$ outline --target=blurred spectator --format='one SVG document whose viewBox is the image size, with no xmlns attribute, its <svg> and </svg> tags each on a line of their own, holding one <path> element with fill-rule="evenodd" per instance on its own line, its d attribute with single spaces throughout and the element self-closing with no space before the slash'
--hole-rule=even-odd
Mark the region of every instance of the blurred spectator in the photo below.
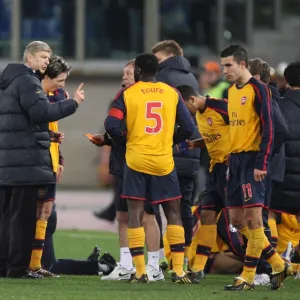
<svg viewBox="0 0 300 300">
<path fill-rule="evenodd" d="M 190 21 L 189 14 L 189 7 L 185 0 L 163 0 L 161 4 L 161 19 L 160 17 L 162 37 L 164 38 L 173 39 L 181 43 L 185 44 L 189 38 L 192 38 L 191 33 L 189 21 Z"/>
<path fill-rule="evenodd" d="M 11 9 L 11 1 L 5 0 L 0 0 L 0 57 L 8 57 L 9 55 L 9 49 L 10 29 Z"/>
<path fill-rule="evenodd" d="M 62 53 L 64 57 L 75 57 L 75 27 L 76 29 L 75 22 L 75 1 L 65 0 L 61 0 L 61 21 L 62 19 L 61 28 L 62 37 L 61 40 L 61 46 L 62 44 L 61 53 Z"/>
<path fill-rule="evenodd" d="M 175 40 L 191 54 L 195 54 L 204 46 L 215 49 L 215 38 L 214 29 L 215 31 L 214 21 L 216 17 L 216 10 L 217 0 L 160 0 L 160 35 L 161 39 L 171 39 Z"/>
<path fill-rule="evenodd" d="M 127 5 L 126 5 L 125 1 L 117 0 L 110 0 L 106 9 L 105 16 L 108 36 L 113 38 L 110 40 L 111 46 L 114 50 L 118 50 L 129 51 L 129 17 L 127 9 L 128 9 Z M 120 26 L 117 24 L 123 24 Z"/>
<path fill-rule="evenodd" d="M 286 62 L 282 62 L 278 64 L 272 77 L 272 73 L 271 75 L 271 83 L 273 83 L 277 88 L 281 96 L 282 96 L 286 93 L 287 89 L 287 86 L 286 81 L 284 77 L 284 71 L 288 64 Z"/>
<path fill-rule="evenodd" d="M 143 37 L 144 29 L 143 25 L 144 23 L 144 1 L 128 0 L 107 0 L 103 1 L 95 0 L 86 1 L 86 44 L 85 46 L 87 58 L 120 58 L 124 59 L 132 56 L 139 52 L 142 52 L 144 39 Z"/>
<path fill-rule="evenodd" d="M 204 65 L 204 70 L 202 74 L 200 74 L 199 82 L 199 86 L 202 92 L 202 94 L 206 94 L 214 98 L 227 98 L 228 93 L 227 92 L 230 85 L 228 82 L 223 79 L 220 65 L 217 62 L 213 61 L 207 61 Z"/>
</svg>

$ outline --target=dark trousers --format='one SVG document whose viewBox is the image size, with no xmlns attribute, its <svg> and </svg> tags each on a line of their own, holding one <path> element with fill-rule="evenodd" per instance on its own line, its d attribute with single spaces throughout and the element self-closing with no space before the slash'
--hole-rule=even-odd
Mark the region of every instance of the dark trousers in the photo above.
<svg viewBox="0 0 300 300">
<path fill-rule="evenodd" d="M 52 209 L 52 212 L 48 222 L 46 234 L 43 254 L 42 259 L 42 264 L 45 269 L 49 270 L 55 274 L 78 275 L 98 275 L 99 270 L 99 266 L 97 261 L 80 260 L 64 259 L 56 259 L 54 248 L 53 239 L 53 235 L 56 231 L 57 219 L 56 206 L 55 208 L 55 204 Z"/>
<path fill-rule="evenodd" d="M 31 256 L 32 248 L 34 240 L 36 227 L 36 216 L 38 193 L 38 188 L 34 186 L 25 186 L 21 187 L 1 187 L 0 190 L 0 277 L 22 277 L 29 265 Z"/>
<path fill-rule="evenodd" d="M 189 177 L 183 176 L 178 175 L 178 178 L 180 187 L 180 191 L 182 196 L 181 201 L 181 217 L 185 234 L 185 244 L 186 246 L 190 246 L 192 241 L 193 223 L 193 218 L 191 210 L 193 203 L 193 199 L 194 179 L 193 177 Z"/>
<path fill-rule="evenodd" d="M 272 240 L 270 226 L 269 228 L 268 221 L 269 209 L 271 200 L 272 192 L 272 182 L 271 175 L 269 175 L 265 178 L 264 182 L 265 190 L 265 204 L 264 202 L 265 207 L 263 209 L 262 213 L 264 230 L 265 234 L 272 245 Z"/>
</svg>

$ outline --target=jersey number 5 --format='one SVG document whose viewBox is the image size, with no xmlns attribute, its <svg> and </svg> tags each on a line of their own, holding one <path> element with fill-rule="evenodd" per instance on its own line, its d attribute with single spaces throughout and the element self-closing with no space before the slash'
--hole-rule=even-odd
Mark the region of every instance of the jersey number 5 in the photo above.
<svg viewBox="0 0 300 300">
<path fill-rule="evenodd" d="M 160 108 L 162 108 L 162 103 L 160 102 L 147 102 L 146 105 L 146 119 L 149 120 L 155 120 L 156 123 L 154 127 L 146 126 L 145 128 L 145 132 L 149 134 L 156 134 L 160 132 L 161 131 L 163 122 L 162 121 L 162 117 L 158 112 L 154 112 L 153 109 Z"/>
</svg>

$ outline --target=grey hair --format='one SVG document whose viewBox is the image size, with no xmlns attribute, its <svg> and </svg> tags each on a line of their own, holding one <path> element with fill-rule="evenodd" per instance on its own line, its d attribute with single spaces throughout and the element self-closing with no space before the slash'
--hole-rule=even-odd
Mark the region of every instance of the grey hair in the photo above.
<svg viewBox="0 0 300 300">
<path fill-rule="evenodd" d="M 43 51 L 47 52 L 52 53 L 52 51 L 50 47 L 47 43 L 40 41 L 34 41 L 30 43 L 29 43 L 26 47 L 24 51 L 23 58 L 23 59 L 26 64 L 27 60 L 28 54 L 32 54 L 33 55 L 39 52 Z"/>
<path fill-rule="evenodd" d="M 126 67 L 130 65 L 134 65 L 135 63 L 135 59 L 131 59 L 133 60 L 128 61 L 125 66 Z"/>
</svg>

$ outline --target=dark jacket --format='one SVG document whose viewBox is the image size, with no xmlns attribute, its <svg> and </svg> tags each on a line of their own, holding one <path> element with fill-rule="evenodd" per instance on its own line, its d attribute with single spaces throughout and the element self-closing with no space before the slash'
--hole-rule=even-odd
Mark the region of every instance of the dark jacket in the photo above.
<svg viewBox="0 0 300 300">
<path fill-rule="evenodd" d="M 274 134 L 274 144 L 271 161 L 269 173 L 272 180 L 280 182 L 284 180 L 285 163 L 285 159 L 284 142 L 288 135 L 288 126 L 286 121 L 281 111 L 278 103 L 282 100 L 279 91 L 273 85 L 267 85 L 271 91 L 272 97 L 271 101 L 272 101 L 273 120 Z"/>
<path fill-rule="evenodd" d="M 281 101 L 281 97 L 279 92 L 278 89 L 270 85 L 268 85 L 268 86 L 271 91 L 272 97 L 271 102 L 272 100 L 272 105 L 274 133 L 274 139 L 273 154 L 278 153 L 280 150 L 285 140 L 288 135 L 289 131 L 287 123 L 282 113 L 278 103 Z"/>
<path fill-rule="evenodd" d="M 181 56 L 175 56 L 171 57 L 159 64 L 158 74 L 156 76 L 156 80 L 166 83 L 171 86 L 175 88 L 182 85 L 186 85 L 190 86 L 197 92 L 199 92 L 199 86 L 197 81 L 195 77 L 191 72 L 191 66 L 188 60 Z M 175 146 L 174 154 L 174 158 L 176 170 L 178 175 L 185 176 L 191 176 L 193 177 L 200 167 L 200 149 L 189 150 L 187 154 L 179 153 Z M 194 136 L 190 138 L 191 140 L 201 137 L 197 128 L 194 133 Z"/>
<path fill-rule="evenodd" d="M 119 177 L 123 177 L 123 171 L 125 163 L 126 143 L 121 142 L 117 144 L 113 141 L 111 143 L 111 149 L 109 161 L 109 173 Z M 126 131 L 125 121 L 123 119 L 122 125 L 123 131 Z"/>
<path fill-rule="evenodd" d="M 67 100 L 51 104 L 42 89 L 40 80 L 37 75 L 33 70 L 22 64 L 9 64 L 5 69 L 1 75 L 0 82 L 0 180 L 0 186 L 15 186 L 38 185 L 54 184 L 54 179 L 50 154 L 50 139 L 48 126 L 48 122 L 56 121 L 75 113 L 78 104 L 73 100 Z"/>
<path fill-rule="evenodd" d="M 191 71 L 191 66 L 188 60 L 181 56 L 175 56 L 171 57 L 159 64 L 158 72 L 156 76 L 156 80 L 163 82 L 175 88 L 181 85 L 186 85 L 190 86 L 197 92 L 199 92 L 199 86 L 197 81 L 195 77 Z"/>
<path fill-rule="evenodd" d="M 197 176 L 200 166 L 200 148 L 196 148 L 191 150 L 184 151 L 180 151 L 180 149 L 178 145 L 174 145 L 173 148 L 174 164 L 175 162 L 176 171 L 178 176 L 195 177 Z M 201 136 L 199 132 L 198 127 L 195 121 L 195 127 L 193 135 L 188 139 L 190 140 L 194 140 L 200 138 Z"/>
<path fill-rule="evenodd" d="M 108 139 L 106 145 L 111 146 L 111 148 L 109 160 L 109 173 L 111 174 L 122 178 L 123 176 L 123 172 L 125 161 L 126 146 L 126 142 L 124 141 L 120 143 L 116 144 L 112 139 Z M 122 128 L 124 132 L 126 131 L 126 127 L 125 120 L 123 120 L 122 123 Z M 114 102 L 114 99 L 109 105 L 108 112 L 112 106 Z"/>
<path fill-rule="evenodd" d="M 300 116 L 300 90 L 292 90 L 288 89 L 284 96 L 279 102 L 279 106 L 289 126 L 289 133 L 285 142 L 285 168 L 284 181 L 274 184 L 273 198 L 275 198 L 275 203 L 277 207 L 271 205 L 273 209 L 288 211 L 291 213 L 300 213 Z M 282 205 L 284 209 L 280 209 Z"/>
</svg>

